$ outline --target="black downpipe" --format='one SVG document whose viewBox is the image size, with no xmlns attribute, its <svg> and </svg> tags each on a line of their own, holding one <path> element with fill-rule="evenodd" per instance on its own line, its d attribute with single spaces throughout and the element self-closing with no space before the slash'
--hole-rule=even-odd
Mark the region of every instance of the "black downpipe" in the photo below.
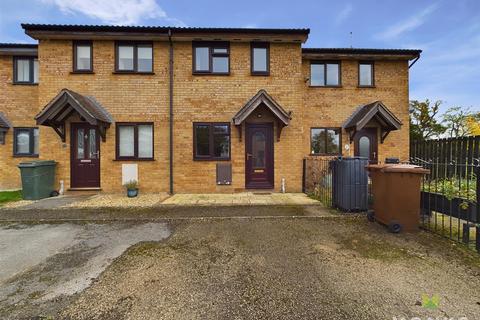
<svg viewBox="0 0 480 320">
<path fill-rule="evenodd" d="M 173 68 L 174 64 L 173 50 L 172 35 L 171 29 L 168 29 L 169 45 L 169 193 L 173 195 L 174 193 L 174 189 L 173 166 L 173 76 L 174 72 Z"/>
</svg>

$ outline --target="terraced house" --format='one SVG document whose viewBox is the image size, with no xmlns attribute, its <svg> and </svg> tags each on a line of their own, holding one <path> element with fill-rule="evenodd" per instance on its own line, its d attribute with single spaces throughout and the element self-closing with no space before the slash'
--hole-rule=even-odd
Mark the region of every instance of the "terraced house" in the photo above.
<svg viewBox="0 0 480 320">
<path fill-rule="evenodd" d="M 310 29 L 254 29 L 99 26 L 22 24 L 26 34 L 38 41 L 38 45 L 0 44 L 0 189 L 20 188 L 18 163 L 33 158 L 55 160 L 57 185 L 62 180 L 66 189 L 77 190 L 92 189 L 107 192 L 121 191 L 123 182 L 137 178 L 142 192 L 235 192 L 250 189 L 280 190 L 283 182 L 287 192 L 302 191 L 303 158 L 309 157 L 362 155 L 374 161 L 388 157 L 407 159 L 409 151 L 408 104 L 409 67 L 420 57 L 421 50 L 332 48 L 304 48 Z"/>
</svg>

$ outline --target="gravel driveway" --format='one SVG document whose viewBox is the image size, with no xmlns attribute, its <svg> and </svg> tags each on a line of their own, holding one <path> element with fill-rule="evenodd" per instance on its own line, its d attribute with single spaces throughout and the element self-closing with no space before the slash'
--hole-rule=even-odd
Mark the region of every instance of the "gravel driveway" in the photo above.
<svg viewBox="0 0 480 320">
<path fill-rule="evenodd" d="M 47 300 L 45 292 L 55 292 L 56 284 L 64 282 L 62 274 L 74 272 L 78 261 L 91 261 L 82 257 L 89 254 L 58 256 L 53 262 L 15 276 L 10 282 L 17 284 L 18 292 L 10 292 L 8 300 L 0 301 L 0 318 L 12 318 L 26 316 L 50 315 L 57 319 L 357 319 L 395 319 L 392 317 L 443 317 L 477 319 L 480 311 L 480 259 L 476 254 L 456 247 L 450 242 L 427 233 L 395 235 L 387 233 L 383 227 L 368 223 L 364 217 L 333 216 L 329 217 L 217 218 L 184 220 L 168 227 L 174 233 L 166 240 L 137 243 L 119 257 L 84 290 L 73 295 L 69 292 Z M 137 225 L 88 225 L 88 227 L 118 230 L 117 236 L 126 237 L 134 230 L 143 230 Z M 440 296 L 439 309 L 431 310 L 420 306 L 423 294 Z M 126 244 L 153 237 L 149 230 L 164 230 L 161 239 L 169 233 L 165 226 L 160 224 L 154 228 L 148 227 Z M 43 284 L 47 288 L 38 294 L 34 291 L 27 294 L 21 290 L 32 287 L 31 283 Z M 17 306 L 8 303 L 19 298 Z M 100 240 L 103 232 L 94 232 Z M 2 293 L 9 287 L 1 284 Z M 48 278 L 60 273 L 61 277 Z"/>
<path fill-rule="evenodd" d="M 474 320 L 480 313 L 480 267 L 478 257 L 452 247 L 451 243 L 425 233 L 413 235 L 394 235 L 387 233 L 383 227 L 365 222 L 365 218 L 338 218 L 296 219 L 281 218 L 267 219 L 212 220 L 183 222 L 166 242 L 137 245 L 120 258 L 88 289 L 61 313 L 61 318 L 72 319 L 391 319 L 395 316 L 446 316 L 454 318 L 465 316 Z M 440 296 L 440 304 L 437 310 L 424 309 L 420 302 L 423 294 Z"/>
</svg>

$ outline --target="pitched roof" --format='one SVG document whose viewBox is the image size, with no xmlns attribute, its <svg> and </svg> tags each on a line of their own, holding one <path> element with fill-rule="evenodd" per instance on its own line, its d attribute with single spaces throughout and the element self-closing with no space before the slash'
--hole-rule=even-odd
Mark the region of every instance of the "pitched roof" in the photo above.
<svg viewBox="0 0 480 320">
<path fill-rule="evenodd" d="M 229 28 L 207 27 L 181 27 L 159 26 L 124 26 L 102 25 L 76 25 L 54 24 L 33 24 L 23 23 L 22 26 L 26 31 L 71 31 L 80 32 L 84 31 L 89 32 L 141 32 L 167 33 L 169 30 L 180 33 L 184 32 L 189 33 L 239 33 L 262 34 L 268 33 L 271 34 L 294 34 L 309 35 L 310 29 L 306 28 Z"/>
<path fill-rule="evenodd" d="M 34 44 L 18 43 L 0 43 L 0 48 L 27 48 L 34 49 L 38 48 L 38 44 Z"/>
<path fill-rule="evenodd" d="M 401 49 L 367 48 L 302 48 L 302 55 L 305 57 L 310 57 L 315 58 L 315 56 L 324 57 L 347 57 L 352 56 L 369 57 L 373 57 L 373 58 L 382 56 L 385 57 L 399 58 L 414 59 L 419 57 L 423 50 L 415 49 Z"/>
<path fill-rule="evenodd" d="M 48 103 L 39 114 L 35 116 L 38 125 L 47 124 L 51 121 L 55 121 L 59 122 L 65 120 L 68 115 L 65 111 L 69 107 L 73 110 L 77 111 L 88 122 L 93 125 L 99 124 L 97 122 L 107 123 L 109 124 L 113 122 L 112 116 L 100 104 L 100 103 L 90 96 L 85 96 L 68 89 L 62 89 L 59 94 Z"/>
<path fill-rule="evenodd" d="M 36 44 L 14 43 L 0 43 L 0 55 L 8 55 L 6 56 L 15 55 L 21 55 L 36 56 L 38 53 L 38 45 Z"/>
<path fill-rule="evenodd" d="M 347 130 L 355 129 L 357 131 L 362 129 L 373 119 L 377 120 L 383 128 L 391 130 L 397 130 L 401 128 L 402 122 L 380 101 L 376 101 L 365 105 L 359 106 L 345 122 L 342 127 Z"/>
<path fill-rule="evenodd" d="M 423 50 L 415 49 L 398 49 L 376 48 L 302 48 L 302 53 L 332 53 L 355 54 L 386 54 L 384 53 L 401 55 L 410 54 L 420 54 Z"/>
<path fill-rule="evenodd" d="M 4 130 L 8 129 L 12 127 L 11 123 L 10 123 L 3 112 L 0 112 L 0 130 Z"/>
<path fill-rule="evenodd" d="M 262 104 L 266 106 L 283 124 L 284 126 L 288 126 L 289 122 L 291 118 L 290 114 L 285 111 L 265 90 L 261 89 L 258 93 L 251 98 L 237 113 L 233 118 L 234 125 L 240 125 L 256 108 Z"/>
</svg>

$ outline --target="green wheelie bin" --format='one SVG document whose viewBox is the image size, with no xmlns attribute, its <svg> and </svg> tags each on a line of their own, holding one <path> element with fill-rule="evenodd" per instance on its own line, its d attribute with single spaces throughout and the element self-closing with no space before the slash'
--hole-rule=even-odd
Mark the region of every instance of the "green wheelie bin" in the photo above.
<svg viewBox="0 0 480 320">
<path fill-rule="evenodd" d="M 37 161 L 23 162 L 18 165 L 21 172 L 22 189 L 23 199 L 28 200 L 37 200 L 50 197 L 54 190 L 56 161 L 51 160 Z"/>
</svg>

